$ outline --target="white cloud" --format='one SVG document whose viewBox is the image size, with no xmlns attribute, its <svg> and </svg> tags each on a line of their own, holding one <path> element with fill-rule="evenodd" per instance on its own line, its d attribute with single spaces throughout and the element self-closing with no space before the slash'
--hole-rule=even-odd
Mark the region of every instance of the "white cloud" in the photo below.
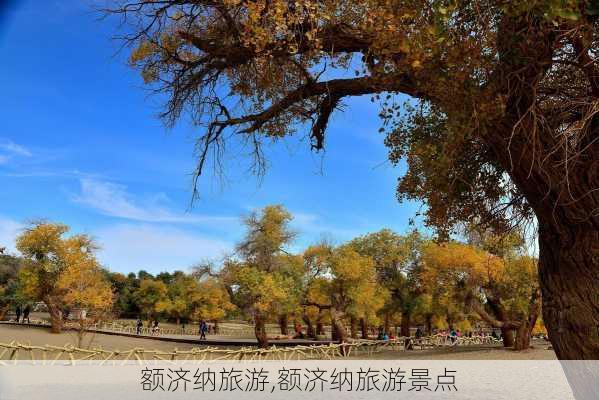
<svg viewBox="0 0 599 400">
<path fill-rule="evenodd" d="M 81 193 L 73 197 L 74 202 L 90 207 L 104 215 L 142 222 L 165 223 L 208 224 L 221 225 L 227 223 L 238 223 L 238 217 L 203 216 L 186 213 L 176 213 L 157 203 L 164 202 L 164 195 L 153 196 L 147 204 L 140 205 L 127 191 L 126 186 L 87 178 L 80 179 Z"/>
<path fill-rule="evenodd" d="M 300 252 L 308 246 L 322 239 L 326 239 L 334 243 L 340 243 L 356 237 L 364 233 L 362 226 L 349 228 L 332 223 L 319 214 L 296 210 L 289 210 L 293 217 L 289 227 L 297 233 L 297 239 L 291 244 L 290 249 L 292 251 Z M 251 205 L 245 205 L 243 208 L 249 212 L 261 208 L 261 206 Z M 345 222 L 348 225 L 356 225 L 355 219 L 348 218 Z"/>
<path fill-rule="evenodd" d="M 5 247 L 10 252 L 15 252 L 15 239 L 21 232 L 24 227 L 24 225 L 14 220 L 0 216 L 0 247 Z"/>
<path fill-rule="evenodd" d="M 298 213 L 292 212 L 293 218 L 291 226 L 296 229 L 301 236 L 305 236 L 313 240 L 319 239 L 319 235 L 325 237 L 331 236 L 341 240 L 348 240 L 360 234 L 359 229 L 349 229 L 332 225 L 324 221 L 322 217 L 316 214 L 297 212 Z"/>
<path fill-rule="evenodd" d="M 142 268 L 151 273 L 157 273 L 165 270 L 186 269 L 195 263 L 207 258 L 219 258 L 232 249 L 232 244 L 217 239 L 213 239 L 179 229 L 160 227 L 147 224 L 121 224 L 96 231 L 94 235 L 101 248 L 98 254 L 99 260 L 112 271 L 129 272 L 135 272 Z"/>
<path fill-rule="evenodd" d="M 0 154 L 0 165 L 7 164 L 14 156 L 21 157 L 31 157 L 32 153 L 28 149 L 9 140 L 0 139 L 0 150 L 4 154 Z"/>
<path fill-rule="evenodd" d="M 11 154 L 28 157 L 32 157 L 32 154 L 28 149 L 9 140 L 5 140 L 0 142 L 0 149 L 1 149 Z"/>
</svg>

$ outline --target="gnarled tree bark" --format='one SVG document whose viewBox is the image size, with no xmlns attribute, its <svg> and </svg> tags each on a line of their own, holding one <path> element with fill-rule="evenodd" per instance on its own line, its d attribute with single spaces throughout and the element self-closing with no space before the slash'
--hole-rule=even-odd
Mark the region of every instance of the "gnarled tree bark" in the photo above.
<svg viewBox="0 0 599 400">
<path fill-rule="evenodd" d="M 347 341 L 347 331 L 343 322 L 343 313 L 338 310 L 334 307 L 331 307 L 330 310 L 332 326 L 332 335 L 333 333 L 332 340 L 338 341 L 342 343 Z"/>
<path fill-rule="evenodd" d="M 266 321 L 266 317 L 260 313 L 255 312 L 254 317 L 254 325 L 255 323 L 254 329 L 256 338 L 258 343 L 258 347 L 263 348 L 268 347 L 268 339 L 265 325 Z"/>
<path fill-rule="evenodd" d="M 407 312 L 402 312 L 401 319 L 401 328 L 400 335 L 406 337 L 410 337 L 410 336 L 411 314 Z"/>
<path fill-rule="evenodd" d="M 11 306 L 8 305 L 0 307 L 0 321 L 4 319 L 10 308 L 10 307 Z"/>
<path fill-rule="evenodd" d="M 358 319 L 352 316 L 350 319 L 350 332 L 351 336 L 353 339 L 357 339 L 358 337 Z"/>
<path fill-rule="evenodd" d="M 540 303 L 539 299 L 540 295 L 540 290 L 536 290 L 531 296 L 528 312 L 528 316 L 516 330 L 516 337 L 514 345 L 514 350 L 525 350 L 530 348 L 530 342 L 533 330 L 536 324 L 540 311 Z"/>
<path fill-rule="evenodd" d="M 51 323 L 51 333 L 59 333 L 62 331 L 63 323 L 63 314 L 61 308 L 57 305 L 50 299 L 47 299 L 44 301 L 48 309 L 50 315 Z"/>
<path fill-rule="evenodd" d="M 311 319 L 310 318 L 307 314 L 303 314 L 302 317 L 303 321 L 306 323 L 307 329 L 306 333 L 307 337 L 315 339 L 316 337 L 316 332 L 313 324 Z"/>
<path fill-rule="evenodd" d="M 285 335 L 285 336 L 289 334 L 288 327 L 288 315 L 286 314 L 281 314 L 278 319 L 280 330 L 281 335 Z"/>
<path fill-rule="evenodd" d="M 540 275 L 543 298 L 543 319 L 546 325 L 551 342 L 559 359 L 599 359 L 599 225 L 594 227 L 588 224 L 572 225 L 564 224 L 560 226 L 540 224 L 539 240 L 540 260 Z"/>
<path fill-rule="evenodd" d="M 360 319 L 361 338 L 363 339 L 367 339 L 369 338 L 368 333 L 368 327 L 365 319 L 363 318 Z"/>
</svg>

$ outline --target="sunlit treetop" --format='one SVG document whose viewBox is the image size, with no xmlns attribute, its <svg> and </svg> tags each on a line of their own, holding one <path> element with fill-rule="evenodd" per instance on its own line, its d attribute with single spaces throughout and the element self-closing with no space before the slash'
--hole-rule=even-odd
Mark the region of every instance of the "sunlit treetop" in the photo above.
<svg viewBox="0 0 599 400">
<path fill-rule="evenodd" d="M 244 239 L 237 246 L 237 254 L 254 266 L 266 271 L 272 271 L 288 266 L 286 261 L 291 261 L 280 256 L 288 254 L 285 248 L 291 244 L 296 235 L 294 231 L 288 226 L 293 216 L 281 205 L 268 205 L 258 212 L 254 211 L 243 220 L 247 231 Z"/>
<path fill-rule="evenodd" d="M 58 290 L 64 291 L 63 302 L 72 307 L 80 307 L 86 309 L 90 315 L 94 312 L 105 311 L 110 311 L 113 304 L 113 293 L 110 284 L 105 278 L 97 262 L 93 259 L 87 257 L 78 261 L 72 259 L 69 263 L 69 265 L 59 279 L 57 283 Z"/>
<path fill-rule="evenodd" d="M 383 287 L 378 284 L 374 260 L 368 256 L 362 255 L 349 245 L 345 245 L 335 248 L 330 247 L 325 243 L 309 247 L 305 252 L 304 256 L 308 274 L 310 278 L 307 283 L 306 299 L 308 304 L 332 307 L 353 316 L 373 320 L 377 311 L 383 307 L 389 296 L 389 292 Z"/>
</svg>

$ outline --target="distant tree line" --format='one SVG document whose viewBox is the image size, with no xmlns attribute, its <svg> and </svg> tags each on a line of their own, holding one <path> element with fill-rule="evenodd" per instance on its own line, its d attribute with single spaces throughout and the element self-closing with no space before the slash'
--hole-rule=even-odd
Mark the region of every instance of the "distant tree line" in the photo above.
<svg viewBox="0 0 599 400">
<path fill-rule="evenodd" d="M 22 256 L 0 255 L 0 312 L 4 315 L 13 304 L 37 301 L 45 302 L 49 312 L 53 331 L 60 332 L 65 311 L 84 309 L 89 323 L 114 318 L 166 319 L 179 324 L 204 320 L 217 322 L 234 317 L 245 319 L 254 325 L 256 339 L 261 347 L 269 345 L 266 324 L 278 323 L 282 335 L 296 335 L 314 338 L 325 333 L 324 326 L 331 326 L 331 338 L 338 341 L 368 337 L 373 329 L 392 335 L 398 326 L 400 336 L 410 336 L 412 327 L 419 326 L 423 333 L 430 334 L 436 329 L 472 331 L 482 326 L 500 330 L 506 347 L 528 348 L 532 330 L 540 328 L 540 295 L 537 276 L 537 260 L 527 254 L 527 244 L 517 231 L 503 236 L 470 228 L 464 229 L 463 240 L 438 243 L 415 230 L 403 236 L 386 228 L 337 245 L 322 239 L 298 254 L 289 250 L 297 234 L 289 227 L 293 217 L 282 205 L 270 205 L 243 218 L 246 234 L 232 253 L 218 262 L 200 262 L 187 273 L 182 271 L 164 272 L 154 275 L 144 270 L 126 275 L 102 268 L 94 256 L 98 246 L 86 235 L 67 235 L 68 229 L 65 225 L 42 222 L 33 224 L 17 238 L 17 248 Z"/>
</svg>

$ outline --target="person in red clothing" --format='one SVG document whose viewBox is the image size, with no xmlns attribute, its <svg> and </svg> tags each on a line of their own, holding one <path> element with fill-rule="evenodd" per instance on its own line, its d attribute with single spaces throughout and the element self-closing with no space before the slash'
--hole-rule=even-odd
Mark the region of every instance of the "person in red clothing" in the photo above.
<svg viewBox="0 0 599 400">
<path fill-rule="evenodd" d="M 302 339 L 304 338 L 304 334 L 303 333 L 301 324 L 297 323 L 295 325 L 295 338 L 299 338 Z"/>
</svg>

